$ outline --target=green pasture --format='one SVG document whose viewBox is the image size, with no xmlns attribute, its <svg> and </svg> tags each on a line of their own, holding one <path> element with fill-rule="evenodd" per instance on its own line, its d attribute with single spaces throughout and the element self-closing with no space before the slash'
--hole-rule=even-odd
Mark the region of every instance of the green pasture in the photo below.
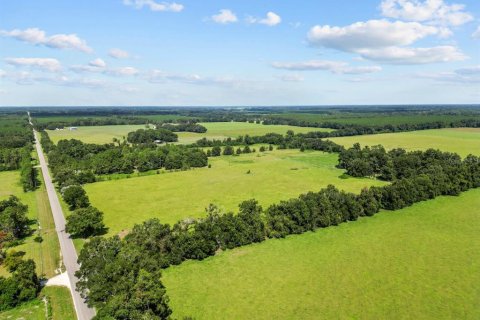
<svg viewBox="0 0 480 320">
<path fill-rule="evenodd" d="M 362 145 L 375 145 L 382 144 L 386 149 L 403 148 L 407 150 L 424 150 L 430 148 L 439 149 L 443 151 L 455 152 L 464 157 L 469 154 L 480 155 L 480 128 L 450 128 L 448 129 L 437 129 L 416 131 L 396 133 L 391 133 L 372 135 L 367 135 L 347 137 L 331 138 L 330 140 L 342 145 L 349 147 L 358 142 Z"/>
<path fill-rule="evenodd" d="M 297 150 L 275 150 L 268 152 L 216 157 L 208 158 L 212 168 L 199 168 L 186 171 L 169 172 L 133 178 L 98 182 L 84 186 L 92 204 L 105 213 L 104 220 L 112 235 L 155 216 L 165 223 L 173 223 L 188 217 L 202 217 L 207 206 L 212 202 L 227 210 L 236 211 L 238 204 L 245 200 L 255 198 L 264 206 L 294 197 L 309 191 L 318 191 L 329 184 L 333 184 L 343 190 L 358 192 L 365 187 L 382 184 L 382 182 L 370 179 L 346 178 L 342 176 L 343 171 L 336 168 L 338 155 L 312 151 L 303 153 Z"/>
<path fill-rule="evenodd" d="M 273 240 L 220 253 L 203 261 L 188 261 L 180 265 L 164 270 L 163 278 L 176 319 L 190 316 L 196 319 L 420 319 L 480 319 L 480 188 L 466 192 L 458 197 L 443 197 L 420 203 L 408 208 L 392 212 L 383 211 L 375 216 L 300 235 L 289 236 L 285 239 Z"/>
<path fill-rule="evenodd" d="M 374 125 L 380 126 L 389 125 L 414 124 L 437 122 L 447 123 L 454 122 L 465 119 L 480 119 L 480 114 L 464 115 L 452 115 L 430 114 L 423 114 L 419 113 L 415 114 L 404 114 L 367 113 L 344 113 L 340 114 L 316 113 L 284 113 L 280 114 L 273 114 L 272 117 L 300 120 L 312 122 L 330 122 L 342 124 L 350 124 L 371 126 Z"/>
<path fill-rule="evenodd" d="M 205 137 L 209 139 L 215 139 L 236 138 L 243 135 L 257 136 L 272 133 L 286 134 L 287 130 L 292 130 L 297 133 L 302 133 L 314 131 L 331 131 L 331 129 L 319 128 L 311 128 L 280 125 L 265 125 L 253 123 L 241 122 L 216 122 L 214 123 L 200 123 L 207 128 L 207 133 L 201 133 L 181 132 L 177 133 L 179 137 L 179 143 L 187 144 L 196 142 L 196 141 Z M 113 138 L 121 139 L 127 136 L 128 133 L 146 127 L 143 125 L 113 125 L 111 126 L 86 126 L 80 127 L 76 130 L 71 131 L 67 129 L 61 130 L 51 130 L 47 131 L 51 139 L 55 143 L 62 139 L 77 139 L 84 142 L 101 144 L 106 143 L 111 143 Z"/>
<path fill-rule="evenodd" d="M 59 245 L 54 223 L 46 190 L 42 182 L 41 186 L 35 192 L 23 192 L 20 182 L 20 173 L 17 171 L 7 171 L 5 172 L 0 172 L 0 200 L 4 200 L 10 195 L 14 195 L 21 199 L 21 202 L 28 205 L 28 215 L 32 222 L 31 228 L 35 231 L 32 236 L 27 237 L 22 244 L 9 249 L 11 250 L 22 251 L 26 252 L 25 259 L 31 258 L 35 261 L 37 268 L 37 273 L 45 276 L 49 278 L 55 275 L 55 271 L 59 266 L 60 255 L 59 252 Z M 44 240 L 40 243 L 33 240 L 39 233 Z M 6 275 L 9 273 L 0 265 L 0 275 Z M 39 223 L 42 229 L 37 228 Z M 40 180 L 42 175 L 39 175 Z"/>
<path fill-rule="evenodd" d="M 76 316 L 71 295 L 68 288 L 60 287 L 52 286 L 54 287 L 46 287 L 42 289 L 39 298 L 21 305 L 13 309 L 2 312 L 0 312 L 0 319 L 17 320 L 45 320 L 49 319 L 56 320 L 75 320 Z M 46 317 L 48 313 L 47 308 L 51 310 L 51 318 Z M 43 300 L 44 296 L 48 298 L 48 308 L 45 300 Z"/>
</svg>

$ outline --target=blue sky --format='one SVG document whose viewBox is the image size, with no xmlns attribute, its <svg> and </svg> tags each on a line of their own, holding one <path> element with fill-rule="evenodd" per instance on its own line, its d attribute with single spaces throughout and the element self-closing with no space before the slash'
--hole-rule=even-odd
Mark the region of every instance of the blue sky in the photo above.
<svg viewBox="0 0 480 320">
<path fill-rule="evenodd" d="M 0 105 L 147 105 L 180 106 L 210 105 L 215 106 L 292 105 L 480 103 L 480 0 L 391 0 L 281 1 L 275 0 L 209 1 L 180 0 L 165 2 L 155 0 L 9 1 L 0 1 Z"/>
</svg>

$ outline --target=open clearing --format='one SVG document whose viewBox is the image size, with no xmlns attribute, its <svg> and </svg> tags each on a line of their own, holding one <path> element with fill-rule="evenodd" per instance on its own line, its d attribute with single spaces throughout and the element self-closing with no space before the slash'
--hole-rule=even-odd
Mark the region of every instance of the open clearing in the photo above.
<svg viewBox="0 0 480 320">
<path fill-rule="evenodd" d="M 5 172 L 0 172 L 0 200 L 4 200 L 11 195 L 17 196 L 24 204 L 28 205 L 28 217 L 36 222 L 30 226 L 35 231 L 34 234 L 24 239 L 24 243 L 18 246 L 12 247 L 13 250 L 26 252 L 24 258 L 31 258 L 35 261 L 38 275 L 44 275 L 48 278 L 55 275 L 55 270 L 59 265 L 60 256 L 58 239 L 46 191 L 43 182 L 39 188 L 33 192 L 23 192 L 20 182 L 20 175 L 19 171 L 7 171 Z M 35 242 L 33 239 L 37 236 L 38 222 L 41 227 L 40 233 L 43 239 L 41 243 Z M 4 268 L 0 266 L 0 275 L 5 275 L 9 273 Z M 38 178 L 42 179 L 41 173 Z"/>
<path fill-rule="evenodd" d="M 71 295 L 68 288 L 63 287 L 44 287 L 40 293 L 40 297 L 36 299 L 21 305 L 13 309 L 6 311 L 0 313 L 0 319 L 18 320 L 22 319 L 29 320 L 47 320 L 46 313 L 46 307 L 45 302 L 41 300 L 44 296 L 48 297 L 51 305 L 52 313 L 51 320 L 75 320 L 76 316 Z"/>
<path fill-rule="evenodd" d="M 226 251 L 203 261 L 189 261 L 164 271 L 163 278 L 175 317 L 191 316 L 197 319 L 297 319 L 306 319 L 480 319 L 480 313 L 480 199 L 480 188 L 466 192 L 458 197 L 442 197 L 393 212 L 382 212 L 371 218 L 363 218 L 358 221 L 286 238 Z"/>
<path fill-rule="evenodd" d="M 115 234 L 147 219 L 157 217 L 164 223 L 174 223 L 186 217 L 204 217 L 204 210 L 210 203 L 214 203 L 227 210 L 236 211 L 239 203 L 254 197 L 264 206 L 294 197 L 309 191 L 317 191 L 329 184 L 348 191 L 358 192 L 364 187 L 383 184 L 383 182 L 370 179 L 340 178 L 343 172 L 335 167 L 338 161 L 338 155 L 312 151 L 303 153 L 297 150 L 275 150 L 270 152 L 246 154 L 239 156 L 226 156 L 209 158 L 212 167 L 178 172 L 171 172 L 135 178 L 98 182 L 84 186 L 92 204 L 105 213 L 104 220 L 109 229 L 109 234 Z"/>
<path fill-rule="evenodd" d="M 211 123 L 199 123 L 207 128 L 207 133 L 178 132 L 179 142 L 185 144 L 193 143 L 202 138 L 215 139 L 236 138 L 243 135 L 257 136 L 272 133 L 286 134 L 289 129 L 297 133 L 302 133 L 316 131 L 332 131 L 332 129 L 299 127 L 282 125 L 266 125 L 243 122 L 213 122 Z M 87 143 L 95 143 L 100 144 L 107 143 L 111 143 L 113 138 L 121 139 L 127 136 L 128 133 L 145 127 L 145 125 L 114 125 L 110 126 L 84 126 L 72 131 L 67 129 L 61 130 L 51 130 L 47 131 L 50 137 L 55 144 L 62 139 L 77 139 Z"/>
<path fill-rule="evenodd" d="M 480 155 L 480 128 L 451 128 L 447 129 L 438 129 L 396 133 L 392 133 L 372 135 L 332 138 L 331 140 L 339 144 L 349 147 L 358 142 L 362 145 L 375 145 L 382 144 L 385 148 L 390 149 L 402 147 L 407 150 L 424 150 L 430 148 L 439 149 L 445 151 L 454 152 L 464 157 L 469 154 Z"/>
<path fill-rule="evenodd" d="M 76 130 L 70 130 L 67 128 L 63 130 L 47 130 L 48 133 L 52 141 L 56 144 L 59 140 L 66 139 L 77 139 L 87 143 L 95 143 L 97 144 L 112 143 L 114 137 L 115 138 L 122 140 L 122 138 L 127 136 L 128 133 L 139 129 L 145 128 L 145 125 L 113 125 L 111 126 L 86 126 L 80 127 Z"/>
</svg>

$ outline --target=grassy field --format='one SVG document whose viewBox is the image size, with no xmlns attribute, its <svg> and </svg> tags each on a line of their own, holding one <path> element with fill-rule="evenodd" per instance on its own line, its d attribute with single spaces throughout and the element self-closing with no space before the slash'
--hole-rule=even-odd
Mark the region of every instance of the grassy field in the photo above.
<svg viewBox="0 0 480 320">
<path fill-rule="evenodd" d="M 343 124 L 372 125 L 376 125 L 381 126 L 385 125 L 416 124 L 434 122 L 441 122 L 448 123 L 458 121 L 464 119 L 480 119 L 480 114 L 472 115 L 454 115 L 417 114 L 406 114 L 364 113 L 366 114 L 356 113 L 352 114 L 346 113 L 339 114 L 313 113 L 284 113 L 272 115 L 273 117 L 277 117 L 315 122 L 330 122 Z"/>
<path fill-rule="evenodd" d="M 56 234 L 53 218 L 51 212 L 47 194 L 43 183 L 37 191 L 27 193 L 23 192 L 20 182 L 20 175 L 18 171 L 9 171 L 5 172 L 0 172 L 0 201 L 13 194 L 20 198 L 23 203 L 28 205 L 28 217 L 36 222 L 30 226 L 37 231 L 31 236 L 26 238 L 22 244 L 11 249 L 18 251 L 26 251 L 25 258 L 32 258 L 36 263 L 37 271 L 40 275 L 44 275 L 48 278 L 55 275 L 55 269 L 58 268 L 60 259 L 58 238 Z M 40 233 L 44 242 L 38 243 L 33 240 L 38 233 L 38 223 L 41 227 Z M 8 273 L 4 268 L 0 266 L 0 275 L 4 275 Z"/>
<path fill-rule="evenodd" d="M 200 123 L 207 128 L 207 133 L 199 133 L 181 132 L 177 133 L 179 137 L 179 143 L 193 143 L 204 137 L 211 139 L 224 139 L 229 137 L 234 138 L 239 136 L 248 134 L 251 136 L 263 135 L 270 132 L 284 134 L 290 129 L 297 133 L 303 132 L 320 131 L 331 131 L 330 129 L 318 128 L 311 128 L 288 126 L 281 125 L 275 126 L 272 125 L 268 126 L 259 124 L 242 122 L 219 122 L 217 123 Z M 142 128 L 146 127 L 142 125 L 116 125 L 112 126 L 98 126 L 78 127 L 78 130 L 71 131 L 67 129 L 58 131 L 50 130 L 48 133 L 53 142 L 56 143 L 62 139 L 78 139 L 85 142 L 102 144 L 103 143 L 111 143 L 113 138 L 121 139 L 130 132 Z"/>
<path fill-rule="evenodd" d="M 70 292 L 66 287 L 46 287 L 42 289 L 39 298 L 21 305 L 16 308 L 6 311 L 0 313 L 0 319 L 19 320 L 47 320 L 47 308 L 46 303 L 41 299 L 48 296 L 52 314 L 51 320 L 75 320 L 76 316 L 73 305 Z"/>
<path fill-rule="evenodd" d="M 457 128 L 453 129 L 437 129 L 397 133 L 393 133 L 334 138 L 330 139 L 339 144 L 349 147 L 358 142 L 364 145 L 374 145 L 381 144 L 388 149 L 401 147 L 410 150 L 421 150 L 433 148 L 457 153 L 463 157 L 470 154 L 480 155 L 480 128 Z"/>
<path fill-rule="evenodd" d="M 382 212 L 373 217 L 278 240 L 269 240 L 263 243 L 227 251 L 201 261 L 190 261 L 164 271 L 163 278 L 175 317 L 191 316 L 198 319 L 480 319 L 480 188 L 465 193 L 458 197 L 443 197 L 417 204 L 409 208 L 393 212 Z"/>
<path fill-rule="evenodd" d="M 56 144 L 59 140 L 66 139 L 77 139 L 87 143 L 95 143 L 97 144 L 112 143 L 113 138 L 121 139 L 127 136 L 128 133 L 139 129 L 145 128 L 145 125 L 113 125 L 111 126 L 90 126 L 78 127 L 78 130 L 71 131 L 67 129 L 61 130 L 49 130 L 47 131 L 52 141 Z"/>
<path fill-rule="evenodd" d="M 381 182 L 369 179 L 341 178 L 343 171 L 335 168 L 338 155 L 319 152 L 300 152 L 296 150 L 275 150 L 270 152 L 209 158 L 212 168 L 202 168 L 179 172 L 169 172 L 156 175 L 93 183 L 84 186 L 92 204 L 105 213 L 105 223 L 110 229 L 110 234 L 126 229 L 149 218 L 158 217 L 163 223 L 172 223 L 187 217 L 200 217 L 204 215 L 204 210 L 210 203 L 214 203 L 227 210 L 236 210 L 239 203 L 248 199 L 255 198 L 264 206 L 294 197 L 309 191 L 317 191 L 329 184 L 333 184 L 342 189 L 350 191 L 360 191 L 363 187 L 382 184 Z"/>
</svg>

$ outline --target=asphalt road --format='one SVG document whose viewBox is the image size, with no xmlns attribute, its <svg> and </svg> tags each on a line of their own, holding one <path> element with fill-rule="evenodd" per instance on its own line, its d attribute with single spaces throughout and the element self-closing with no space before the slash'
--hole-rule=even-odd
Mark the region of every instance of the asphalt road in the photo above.
<svg viewBox="0 0 480 320">
<path fill-rule="evenodd" d="M 50 203 L 51 209 L 53 216 L 60 245 L 61 252 L 64 264 L 69 278 L 71 291 L 78 320 L 89 320 L 93 318 L 95 314 L 95 310 L 88 307 L 84 300 L 75 289 L 78 280 L 75 276 L 75 272 L 79 269 L 79 265 L 77 262 L 77 254 L 72 240 L 69 235 L 65 231 L 65 220 L 60 203 L 50 176 L 44 154 L 39 142 L 38 133 L 34 130 L 35 138 L 35 143 L 44 180 Z"/>
</svg>

